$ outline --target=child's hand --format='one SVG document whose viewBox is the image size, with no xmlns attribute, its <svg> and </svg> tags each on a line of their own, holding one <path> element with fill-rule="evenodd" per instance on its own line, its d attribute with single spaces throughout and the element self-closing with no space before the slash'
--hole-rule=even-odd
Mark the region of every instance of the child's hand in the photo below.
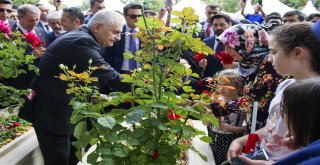
<svg viewBox="0 0 320 165">
<path fill-rule="evenodd" d="M 232 129 L 233 131 L 233 126 L 229 125 L 228 123 L 220 122 L 219 125 L 220 126 L 219 129 L 223 131 L 229 132 L 233 132 Z"/>
<path fill-rule="evenodd" d="M 284 136 L 283 140 L 282 141 L 284 146 L 286 146 L 290 149 L 294 150 L 295 149 L 294 144 L 294 136 L 289 136 L 289 132 L 287 131 Z"/>
</svg>

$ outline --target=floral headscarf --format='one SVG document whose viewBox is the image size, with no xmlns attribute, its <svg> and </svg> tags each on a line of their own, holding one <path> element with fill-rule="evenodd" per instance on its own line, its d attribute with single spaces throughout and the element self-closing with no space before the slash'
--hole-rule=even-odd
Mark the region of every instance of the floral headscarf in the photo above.
<svg viewBox="0 0 320 165">
<path fill-rule="evenodd" d="M 239 66 L 238 68 L 241 75 L 246 77 L 256 72 L 264 58 L 269 53 L 268 46 L 268 36 L 267 32 L 258 25 L 248 24 L 240 24 L 231 27 L 226 30 L 219 36 L 219 40 L 225 45 L 235 49 L 243 58 L 243 60 L 239 62 Z"/>
</svg>

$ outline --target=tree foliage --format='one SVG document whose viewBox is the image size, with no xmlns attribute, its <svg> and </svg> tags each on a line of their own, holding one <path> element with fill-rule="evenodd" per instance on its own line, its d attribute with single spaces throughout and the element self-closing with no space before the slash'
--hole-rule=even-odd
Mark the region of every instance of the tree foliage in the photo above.
<svg viewBox="0 0 320 165">
<path fill-rule="evenodd" d="M 41 0 L 12 0 L 15 5 L 30 4 L 36 4 Z"/>
</svg>

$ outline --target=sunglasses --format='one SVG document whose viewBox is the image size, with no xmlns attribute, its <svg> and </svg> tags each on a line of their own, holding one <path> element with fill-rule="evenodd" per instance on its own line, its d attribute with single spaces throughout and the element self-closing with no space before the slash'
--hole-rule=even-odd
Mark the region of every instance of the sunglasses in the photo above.
<svg viewBox="0 0 320 165">
<path fill-rule="evenodd" d="M 141 17 L 143 15 L 125 15 L 127 16 L 131 19 L 136 19 L 137 17 Z"/>
<path fill-rule="evenodd" d="M 217 12 L 207 12 L 207 14 L 211 15 L 212 14 L 216 15 L 217 14 L 219 13 Z"/>
<path fill-rule="evenodd" d="M 13 10 L 9 9 L 0 8 L 0 12 L 2 12 L 6 11 L 8 13 L 12 13 L 12 11 Z"/>
</svg>

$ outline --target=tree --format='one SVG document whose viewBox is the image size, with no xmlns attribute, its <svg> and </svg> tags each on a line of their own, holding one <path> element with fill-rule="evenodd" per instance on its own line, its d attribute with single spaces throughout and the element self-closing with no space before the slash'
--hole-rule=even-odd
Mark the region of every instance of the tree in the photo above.
<svg viewBox="0 0 320 165">
<path fill-rule="evenodd" d="M 41 0 L 13 0 L 13 2 L 15 5 L 28 4 L 36 4 Z"/>
</svg>

